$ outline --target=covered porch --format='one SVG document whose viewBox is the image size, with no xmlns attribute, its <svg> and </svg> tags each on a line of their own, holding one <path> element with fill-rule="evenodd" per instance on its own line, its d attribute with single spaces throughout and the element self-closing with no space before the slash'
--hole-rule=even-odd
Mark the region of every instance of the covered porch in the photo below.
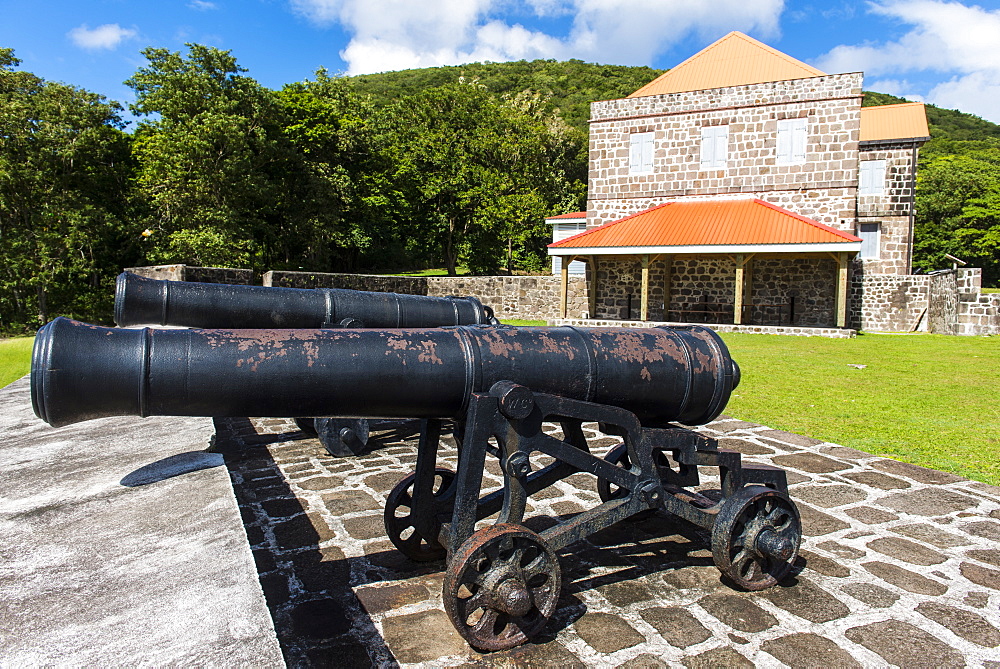
<svg viewBox="0 0 1000 669">
<path fill-rule="evenodd" d="M 563 257 L 563 268 L 573 259 L 586 263 L 589 300 L 588 318 L 597 320 L 779 327 L 845 328 L 847 324 L 848 270 L 851 258 L 860 251 L 860 239 L 759 200 L 747 198 L 668 203 L 549 245 L 549 254 Z M 560 312 L 564 318 L 578 316 L 566 313 L 568 273 L 562 272 Z"/>
</svg>

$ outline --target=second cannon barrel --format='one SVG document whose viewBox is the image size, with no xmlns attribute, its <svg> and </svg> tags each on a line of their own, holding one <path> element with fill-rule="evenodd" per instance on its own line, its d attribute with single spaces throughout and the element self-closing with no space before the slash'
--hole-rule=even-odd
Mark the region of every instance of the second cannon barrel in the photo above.
<svg viewBox="0 0 1000 669">
<path fill-rule="evenodd" d="M 116 280 L 115 322 L 122 327 L 152 324 L 207 328 L 323 328 L 346 327 L 386 328 L 416 328 L 490 323 L 495 321 L 492 310 L 473 297 L 438 297 L 341 289 L 305 289 L 156 280 L 123 271 Z"/>
</svg>

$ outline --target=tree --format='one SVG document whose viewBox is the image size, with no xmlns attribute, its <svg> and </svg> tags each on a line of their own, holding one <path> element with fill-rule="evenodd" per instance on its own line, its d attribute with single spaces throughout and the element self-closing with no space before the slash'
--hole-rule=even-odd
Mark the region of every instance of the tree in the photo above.
<svg viewBox="0 0 1000 669">
<path fill-rule="evenodd" d="M 389 143 L 395 168 L 390 180 L 397 184 L 404 199 L 400 213 L 414 243 L 423 249 L 439 249 L 449 275 L 455 275 L 460 257 L 474 273 L 495 273 L 505 259 L 512 264 L 517 246 L 518 255 L 545 237 L 544 216 L 575 193 L 566 172 L 575 146 L 568 138 L 572 131 L 556 117 L 545 112 L 539 98 L 530 95 L 502 100 L 475 83 L 461 83 L 432 88 L 401 100 L 394 108 L 395 141 Z M 535 248 L 536 259 L 542 249 Z"/>
<path fill-rule="evenodd" d="M 126 194 L 130 171 L 127 137 L 124 133 L 118 104 L 106 102 L 102 96 L 67 85 L 46 81 L 32 74 L 14 70 L 20 63 L 11 49 L 0 49 L 0 330 L 9 332 L 32 327 L 48 321 L 54 313 L 94 319 L 110 313 L 110 286 L 130 248 L 123 235 L 122 224 L 126 211 Z"/>
<path fill-rule="evenodd" d="M 303 202 L 296 187 L 297 157 L 282 132 L 281 107 L 275 94 L 240 72 L 245 72 L 229 51 L 189 43 L 187 58 L 165 49 L 147 48 L 142 53 L 150 63 L 126 82 L 136 93 L 136 102 L 130 107 L 135 114 L 156 117 L 139 123 L 133 149 L 139 168 L 136 188 L 149 207 L 146 218 L 139 223 L 148 233 L 146 256 L 149 262 L 240 265 L 263 269 L 276 260 L 287 260 L 291 254 L 288 248 L 295 236 L 296 211 Z"/>
<path fill-rule="evenodd" d="M 994 140 L 985 147 L 969 150 L 965 154 L 937 156 L 923 163 L 918 174 L 914 259 L 914 265 L 924 270 L 940 269 L 951 264 L 943 255 L 947 253 L 983 268 L 985 284 L 991 285 L 1000 280 L 1000 143 Z"/>
</svg>

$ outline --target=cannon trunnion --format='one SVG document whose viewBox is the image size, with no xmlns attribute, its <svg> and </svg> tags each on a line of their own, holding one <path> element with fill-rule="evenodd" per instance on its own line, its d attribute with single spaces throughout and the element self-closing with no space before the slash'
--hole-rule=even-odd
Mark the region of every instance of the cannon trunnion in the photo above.
<svg viewBox="0 0 1000 669">
<path fill-rule="evenodd" d="M 508 326 L 464 326 L 426 330 L 114 330 L 57 318 L 38 333 L 32 360 L 32 399 L 36 414 L 55 426 L 110 415 L 290 416 L 402 417 L 421 420 L 415 472 L 401 480 L 387 498 L 383 519 L 390 541 L 411 560 L 447 560 L 442 602 L 458 632 L 478 650 L 510 649 L 539 633 L 555 612 L 562 582 L 557 551 L 610 525 L 644 513 L 668 513 L 710 530 L 714 561 L 728 582 L 742 589 L 758 590 L 775 584 L 792 570 L 802 535 L 799 514 L 788 494 L 782 469 L 742 463 L 740 454 L 677 424 L 696 425 L 711 421 L 722 411 L 741 374 L 721 339 L 707 328 L 515 328 Z M 536 534 L 523 524 L 530 496 L 580 472 L 595 476 L 601 503 Z M 459 453 L 457 472 L 437 466 L 443 421 L 456 422 Z M 603 432 L 620 437 L 622 443 L 602 458 L 593 453 L 582 425 L 597 421 Z M 504 488 L 484 494 L 483 475 L 487 456 L 497 458 L 504 475 Z M 699 467 L 718 467 L 718 490 L 702 490 Z M 544 426 L 560 426 L 558 438 Z"/>
</svg>

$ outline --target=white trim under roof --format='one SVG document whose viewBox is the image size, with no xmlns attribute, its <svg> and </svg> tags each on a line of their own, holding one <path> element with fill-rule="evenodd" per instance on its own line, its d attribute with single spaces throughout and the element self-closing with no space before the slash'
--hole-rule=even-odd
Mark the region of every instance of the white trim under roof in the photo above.
<svg viewBox="0 0 1000 669">
<path fill-rule="evenodd" d="M 561 223 L 577 223 L 586 221 L 586 216 L 579 217 L 571 217 L 553 218 L 549 218 L 545 219 L 545 223 L 551 225 L 557 225 Z"/>
<path fill-rule="evenodd" d="M 714 245 L 650 246 L 616 247 L 574 247 L 548 248 L 548 255 L 559 256 L 590 255 L 677 254 L 720 254 L 743 253 L 798 253 L 821 252 L 837 252 L 860 253 L 862 242 L 821 243 L 771 244 Z"/>
</svg>

